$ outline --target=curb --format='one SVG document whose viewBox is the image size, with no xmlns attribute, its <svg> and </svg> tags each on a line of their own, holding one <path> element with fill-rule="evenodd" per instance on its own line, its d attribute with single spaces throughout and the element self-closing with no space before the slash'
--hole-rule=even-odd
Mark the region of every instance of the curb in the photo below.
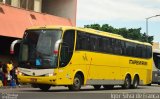
<svg viewBox="0 0 160 99">
<path fill-rule="evenodd" d="M 22 85 L 20 86 L 0 86 L 0 89 L 4 89 L 17 88 L 31 88 L 31 85 Z"/>
</svg>

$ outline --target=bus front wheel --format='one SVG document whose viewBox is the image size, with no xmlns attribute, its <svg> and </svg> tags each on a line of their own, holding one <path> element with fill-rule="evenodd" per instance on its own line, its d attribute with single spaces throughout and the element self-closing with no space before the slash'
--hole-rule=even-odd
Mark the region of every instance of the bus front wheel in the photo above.
<svg viewBox="0 0 160 99">
<path fill-rule="evenodd" d="M 50 89 L 51 85 L 43 84 L 38 84 L 38 87 L 43 91 L 48 91 Z"/>
<path fill-rule="evenodd" d="M 73 81 L 73 84 L 68 86 L 69 90 L 76 91 L 80 90 L 82 83 L 82 77 L 78 74 L 76 74 Z"/>
</svg>

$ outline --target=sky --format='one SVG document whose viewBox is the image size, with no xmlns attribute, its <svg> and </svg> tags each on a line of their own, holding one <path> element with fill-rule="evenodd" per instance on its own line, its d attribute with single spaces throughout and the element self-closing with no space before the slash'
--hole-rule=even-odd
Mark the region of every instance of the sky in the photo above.
<svg viewBox="0 0 160 99">
<path fill-rule="evenodd" d="M 108 24 L 116 28 L 142 28 L 141 33 L 147 32 L 146 31 L 146 18 L 150 17 L 151 16 L 160 15 L 160 0 L 77 0 L 77 25 L 78 27 L 82 27 L 85 25 L 91 24 L 95 24 L 96 23 L 101 25 L 104 24 Z M 148 35 L 153 36 L 154 36 L 154 42 L 160 42 L 160 16 L 156 17 L 155 17 L 148 19 Z"/>
</svg>

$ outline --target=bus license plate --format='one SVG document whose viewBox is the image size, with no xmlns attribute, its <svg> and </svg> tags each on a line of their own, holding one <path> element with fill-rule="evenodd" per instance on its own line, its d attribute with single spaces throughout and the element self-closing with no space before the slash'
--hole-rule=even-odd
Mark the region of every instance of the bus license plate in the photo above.
<svg viewBox="0 0 160 99">
<path fill-rule="evenodd" d="M 33 82 L 37 82 L 37 79 L 35 78 L 30 78 L 30 81 Z"/>
</svg>

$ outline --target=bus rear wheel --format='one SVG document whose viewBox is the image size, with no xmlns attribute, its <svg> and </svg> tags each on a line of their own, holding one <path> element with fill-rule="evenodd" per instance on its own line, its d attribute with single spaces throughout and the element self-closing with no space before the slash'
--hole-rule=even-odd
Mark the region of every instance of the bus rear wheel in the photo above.
<svg viewBox="0 0 160 99">
<path fill-rule="evenodd" d="M 38 84 L 38 87 L 43 91 L 48 91 L 50 89 L 51 85 L 43 84 Z"/>
<path fill-rule="evenodd" d="M 99 90 L 101 86 L 102 85 L 93 85 L 94 89 Z"/>
<path fill-rule="evenodd" d="M 139 78 L 136 76 L 133 81 L 133 85 L 131 87 L 134 89 L 138 87 L 139 83 Z"/>
<path fill-rule="evenodd" d="M 130 76 L 127 75 L 124 81 L 124 85 L 123 83 L 122 88 L 127 89 L 129 89 L 131 86 L 131 80 Z"/>
<path fill-rule="evenodd" d="M 76 91 L 80 90 L 82 83 L 82 77 L 78 74 L 76 74 L 73 81 L 73 84 L 68 86 L 69 90 Z"/>
</svg>

